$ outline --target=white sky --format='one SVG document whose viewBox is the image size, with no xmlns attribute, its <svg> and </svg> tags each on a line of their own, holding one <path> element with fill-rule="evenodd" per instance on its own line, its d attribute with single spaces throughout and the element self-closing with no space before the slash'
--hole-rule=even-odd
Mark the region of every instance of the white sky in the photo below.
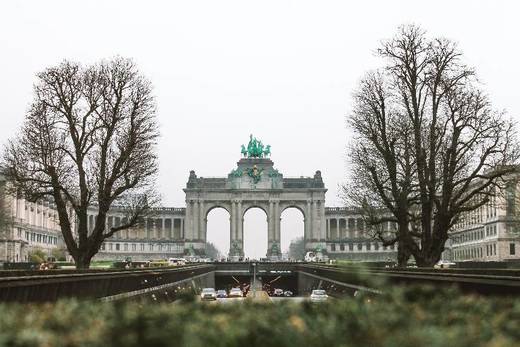
<svg viewBox="0 0 520 347">
<path fill-rule="evenodd" d="M 247 142 L 250 132 L 272 147 L 272 158 L 277 168 L 287 176 L 310 176 L 320 169 L 328 190 L 327 206 L 340 205 L 337 186 L 344 181 L 348 168 L 345 161 L 348 132 L 345 126 L 345 116 L 350 110 L 350 94 L 363 74 L 380 63 L 372 54 L 381 39 L 393 36 L 399 24 L 418 23 L 432 35 L 444 36 L 459 42 L 468 63 L 474 66 L 497 108 L 506 110 L 516 119 L 520 113 L 519 98 L 520 2 L 516 1 L 282 1 L 53 1 L 24 1 L 4 0 L 0 4 L 0 143 L 14 135 L 31 100 L 35 73 L 66 58 L 87 64 L 118 55 L 133 58 L 155 87 L 162 135 L 160 147 L 161 170 L 159 184 L 165 206 L 184 206 L 184 186 L 191 168 L 200 176 L 223 176 L 233 169 L 240 156 L 240 144 Z M 247 216 L 245 234 L 247 255 L 255 257 L 265 256 L 266 234 L 265 214 L 252 210 Z M 216 209 L 210 217 L 207 236 L 222 249 L 228 249 L 227 215 Z M 301 215 L 288 211 L 283 221 L 282 248 L 286 249 L 289 240 L 303 234 Z"/>
</svg>

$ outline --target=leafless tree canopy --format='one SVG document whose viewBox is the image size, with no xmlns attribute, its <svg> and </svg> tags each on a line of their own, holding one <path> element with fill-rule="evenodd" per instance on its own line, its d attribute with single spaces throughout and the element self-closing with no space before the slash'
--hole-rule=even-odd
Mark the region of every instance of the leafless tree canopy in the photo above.
<svg viewBox="0 0 520 347">
<path fill-rule="evenodd" d="M 118 58 L 87 67 L 68 61 L 39 73 L 34 88 L 34 99 L 27 114 L 20 134 L 7 145 L 4 158 L 16 191 L 21 192 L 31 200 L 52 197 L 56 205 L 63 236 L 68 249 L 78 267 L 88 267 L 91 259 L 97 252 L 104 239 L 113 235 L 116 231 L 138 225 L 150 204 L 150 194 L 158 168 L 156 150 L 158 131 L 155 112 L 155 102 L 150 84 L 138 71 L 132 60 Z M 109 229 L 105 227 L 107 212 L 114 203 L 130 207 L 131 213 L 125 224 Z M 93 206 L 97 209 L 98 218 L 92 231 L 87 231 L 87 209 Z"/>
<path fill-rule="evenodd" d="M 487 203 L 493 187 L 503 177 L 514 171 L 518 153 L 514 125 L 502 113 L 494 111 L 487 97 L 482 91 L 473 70 L 462 63 L 462 56 L 455 43 L 441 38 L 429 39 L 418 26 L 403 26 L 393 39 L 383 42 L 376 53 L 387 62 L 385 68 L 366 74 L 354 96 L 354 110 L 347 120 L 355 135 L 351 147 L 352 177 L 344 188 L 345 197 L 351 205 L 362 206 L 377 237 L 387 243 L 398 242 L 403 262 L 412 254 L 420 266 L 431 266 L 439 260 L 448 236 L 448 232 L 463 212 L 473 210 Z M 389 219 L 399 224 L 396 234 L 381 233 L 377 226 Z"/>
<path fill-rule="evenodd" d="M 6 182 L 0 176 L 0 238 L 7 237 L 8 231 L 13 222 L 10 211 L 9 211 L 11 207 L 6 197 Z M 0 170 L 2 169 L 0 166 Z"/>
</svg>

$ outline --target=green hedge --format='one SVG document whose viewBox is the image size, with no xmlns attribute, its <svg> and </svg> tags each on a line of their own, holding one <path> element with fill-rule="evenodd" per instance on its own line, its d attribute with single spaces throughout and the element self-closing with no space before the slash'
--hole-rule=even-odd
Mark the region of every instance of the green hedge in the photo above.
<svg viewBox="0 0 520 347">
<path fill-rule="evenodd" d="M 24 305 L 6 304 L 0 305 L 0 346 L 174 346 L 205 347 L 232 346 L 242 347 L 259 346 L 265 347 L 296 346 L 300 347 L 337 346 L 393 346 L 397 347 L 440 346 L 445 347 L 520 346 L 520 300 L 461 296 L 457 292 L 450 290 L 440 292 L 431 288 L 408 288 L 395 290 L 389 294 L 370 299 L 358 296 L 354 299 L 333 300 L 323 304 L 302 303 L 266 304 L 247 302 L 235 305 L 191 302 L 170 304 L 100 303 L 70 301 L 41 305 Z"/>
</svg>

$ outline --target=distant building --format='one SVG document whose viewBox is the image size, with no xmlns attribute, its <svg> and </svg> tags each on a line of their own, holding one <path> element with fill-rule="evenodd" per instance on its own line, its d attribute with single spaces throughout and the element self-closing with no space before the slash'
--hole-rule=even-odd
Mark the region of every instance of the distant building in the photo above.
<svg viewBox="0 0 520 347">
<path fill-rule="evenodd" d="M 357 261 L 395 261 L 397 257 L 397 249 L 395 245 L 383 246 L 382 242 L 373 238 L 367 233 L 363 216 L 357 211 L 347 208 L 333 207 L 325 208 L 325 214 L 327 229 L 327 250 L 329 258 L 342 259 Z M 389 222 L 383 227 L 388 231 L 395 230 L 395 224 Z"/>
<path fill-rule="evenodd" d="M 112 259 L 123 260 L 127 258 L 134 260 L 164 259 L 172 257 L 180 257 L 189 252 L 185 247 L 184 224 L 185 212 L 186 208 L 168 208 L 158 208 L 154 211 L 153 216 L 145 220 L 144 226 L 120 231 L 105 241 L 95 259 Z M 113 209 L 107 219 L 107 228 L 119 225 L 124 222 L 125 215 L 124 210 Z M 96 216 L 94 208 L 89 216 L 89 230 L 94 226 Z"/>
<path fill-rule="evenodd" d="M 5 194 L 6 182 L 5 176 L 0 173 L 0 208 L 4 216 L 2 224 L 0 226 L 0 261 L 20 262 L 29 260 L 30 253 L 40 249 L 49 258 L 53 258 L 53 251 L 59 249 L 64 249 L 63 241 L 54 204 L 50 201 L 43 201 L 35 203 L 29 202 L 24 199 L 10 195 Z"/>
<path fill-rule="evenodd" d="M 518 199 L 517 195 L 518 187 L 516 181 L 511 181 L 504 190 L 496 192 L 491 198 L 490 202 L 475 210 L 464 214 L 451 232 L 449 243 L 445 252 L 445 258 L 455 261 L 504 261 L 520 259 L 520 222 L 518 218 Z"/>
</svg>

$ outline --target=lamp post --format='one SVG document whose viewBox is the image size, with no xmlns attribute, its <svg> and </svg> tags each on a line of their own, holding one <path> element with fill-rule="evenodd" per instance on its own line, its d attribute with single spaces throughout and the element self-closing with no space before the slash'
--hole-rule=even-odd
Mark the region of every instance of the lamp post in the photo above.
<svg viewBox="0 0 520 347">
<path fill-rule="evenodd" d="M 256 296 L 256 262 L 254 262 L 252 263 L 253 269 L 253 298 L 257 297 Z"/>
</svg>

